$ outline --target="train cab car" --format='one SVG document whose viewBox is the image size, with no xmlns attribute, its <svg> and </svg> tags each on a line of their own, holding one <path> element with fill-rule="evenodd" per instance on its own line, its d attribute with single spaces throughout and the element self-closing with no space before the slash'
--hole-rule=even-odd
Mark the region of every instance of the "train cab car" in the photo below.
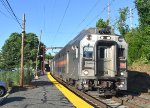
<svg viewBox="0 0 150 108">
<path fill-rule="evenodd" d="M 109 28 L 100 30 L 96 28 L 91 28 L 87 30 L 84 30 L 66 45 L 54 58 L 52 63 L 51 64 L 52 73 L 57 76 L 60 77 L 69 84 L 76 86 L 78 89 L 89 90 L 96 90 L 101 94 L 108 95 L 112 95 L 116 93 L 116 91 L 121 90 L 127 90 L 127 55 L 128 46 L 123 37 L 118 35 L 112 34 Z"/>
</svg>

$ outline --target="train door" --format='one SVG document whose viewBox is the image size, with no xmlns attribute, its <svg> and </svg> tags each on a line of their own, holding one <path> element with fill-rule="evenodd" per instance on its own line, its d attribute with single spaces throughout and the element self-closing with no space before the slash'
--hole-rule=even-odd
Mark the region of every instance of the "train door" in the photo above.
<svg viewBox="0 0 150 108">
<path fill-rule="evenodd" d="M 116 45 L 115 45 L 111 43 L 105 42 L 107 43 L 102 42 L 101 44 L 100 41 L 97 45 L 96 62 L 97 60 L 96 65 L 96 74 L 102 76 L 114 77 L 116 72 Z"/>
</svg>

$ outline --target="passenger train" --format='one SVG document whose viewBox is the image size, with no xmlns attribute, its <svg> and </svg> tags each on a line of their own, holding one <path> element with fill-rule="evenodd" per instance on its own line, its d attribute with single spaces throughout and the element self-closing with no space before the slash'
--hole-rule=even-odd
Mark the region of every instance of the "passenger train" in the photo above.
<svg viewBox="0 0 150 108">
<path fill-rule="evenodd" d="M 81 90 L 88 91 L 94 90 L 98 91 L 99 94 L 108 95 L 115 95 L 118 90 L 127 90 L 127 56 L 128 46 L 123 37 L 112 33 L 110 28 L 105 28 L 101 29 L 95 28 L 91 28 L 82 31 L 72 40 L 62 49 L 56 54 L 51 63 L 51 74 L 61 78 L 63 80 L 69 84 L 72 85 Z"/>
</svg>

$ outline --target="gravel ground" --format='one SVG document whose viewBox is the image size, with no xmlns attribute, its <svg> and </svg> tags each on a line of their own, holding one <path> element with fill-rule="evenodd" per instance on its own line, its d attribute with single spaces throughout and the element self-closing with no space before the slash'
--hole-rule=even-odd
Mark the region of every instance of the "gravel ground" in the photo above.
<svg viewBox="0 0 150 108">
<path fill-rule="evenodd" d="M 17 88 L 13 89 L 12 93 L 2 102 L 0 107 L 3 108 L 74 108 L 74 107 L 58 89 L 51 83 L 47 77 L 47 75 L 43 75 L 45 76 L 41 76 L 38 80 L 34 80 L 32 83 L 32 86 L 30 86 L 23 88 Z"/>
</svg>

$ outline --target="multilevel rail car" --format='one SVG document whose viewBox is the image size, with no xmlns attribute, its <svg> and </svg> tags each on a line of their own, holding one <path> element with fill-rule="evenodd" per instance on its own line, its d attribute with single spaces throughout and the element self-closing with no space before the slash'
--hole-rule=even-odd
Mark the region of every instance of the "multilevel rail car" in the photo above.
<svg viewBox="0 0 150 108">
<path fill-rule="evenodd" d="M 65 81 L 69 84 L 73 85 L 79 89 L 84 90 L 96 90 L 100 93 L 98 94 L 108 95 L 112 95 L 116 94 L 116 91 L 121 90 L 127 90 L 127 54 L 128 46 L 123 37 L 112 33 L 111 32 L 109 28 L 98 30 L 100 29 L 94 28 L 89 28 L 91 29 L 84 30 L 81 32 L 72 40 L 61 50 L 56 54 L 51 63 L 51 72 L 54 76 L 55 75 Z"/>
</svg>

